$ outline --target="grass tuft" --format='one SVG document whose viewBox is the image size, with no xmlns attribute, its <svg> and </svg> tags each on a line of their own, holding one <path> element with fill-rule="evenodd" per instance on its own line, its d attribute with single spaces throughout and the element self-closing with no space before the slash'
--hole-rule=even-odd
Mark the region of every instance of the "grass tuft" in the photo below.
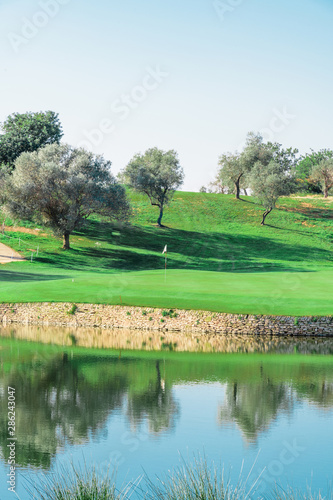
<svg viewBox="0 0 333 500">
<path fill-rule="evenodd" d="M 230 481 L 226 481 L 224 477 L 223 469 L 219 470 L 213 465 L 211 469 L 203 458 L 194 459 L 193 465 L 184 463 L 179 467 L 170 472 L 163 480 L 159 478 L 154 482 L 146 476 L 145 486 L 142 490 L 142 497 L 146 500 L 245 500 L 246 496 L 244 487 L 241 483 L 234 487 L 231 485 Z"/>
<path fill-rule="evenodd" d="M 269 500 L 333 500 L 333 496 L 331 492 L 327 495 L 322 495 L 321 492 L 316 493 L 312 492 L 309 487 L 305 493 L 299 490 L 295 490 L 291 488 L 286 489 L 288 490 L 283 490 L 279 488 L 274 491 L 273 495 L 269 497 Z"/>
<path fill-rule="evenodd" d="M 47 476 L 43 476 L 40 484 L 36 485 L 30 480 L 27 491 L 31 498 L 35 500 L 126 500 L 128 498 L 129 489 L 127 488 L 120 492 L 117 491 L 112 479 L 107 474 L 102 479 L 99 475 L 95 467 L 88 471 L 87 466 L 83 470 L 80 468 L 75 468 L 72 463 L 69 469 L 63 465 L 55 474 Z"/>
<path fill-rule="evenodd" d="M 241 473 L 236 485 L 232 485 L 229 479 L 225 478 L 223 467 L 216 467 L 213 462 L 210 466 L 205 458 L 199 457 L 189 464 L 182 460 L 181 466 L 175 468 L 163 477 L 158 477 L 153 480 L 146 474 L 118 492 L 115 486 L 115 476 L 110 477 L 108 470 L 102 478 L 95 467 L 88 469 L 75 468 L 73 464 L 69 466 L 62 465 L 54 474 L 44 475 L 37 486 L 31 478 L 28 481 L 27 492 L 30 498 L 36 500 L 132 500 L 136 499 L 149 500 L 247 500 L 254 498 L 264 500 L 333 500 L 332 492 L 324 496 L 319 492 L 314 494 L 309 487 L 305 493 L 291 488 L 284 490 L 277 486 L 272 493 L 262 498 L 256 490 L 260 480 L 260 475 L 251 486 L 241 479 Z"/>
</svg>

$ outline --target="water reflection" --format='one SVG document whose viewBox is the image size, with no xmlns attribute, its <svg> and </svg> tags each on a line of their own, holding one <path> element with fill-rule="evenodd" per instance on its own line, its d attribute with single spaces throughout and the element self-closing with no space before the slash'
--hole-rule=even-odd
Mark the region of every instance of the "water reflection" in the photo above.
<svg viewBox="0 0 333 500">
<path fill-rule="evenodd" d="M 227 385 L 226 396 L 224 403 L 220 408 L 218 420 L 221 425 L 225 425 L 229 423 L 236 424 L 242 432 L 243 436 L 247 443 L 256 443 L 259 433 L 267 431 L 276 418 L 283 413 L 291 416 L 297 396 L 288 383 L 279 383 L 275 384 L 268 378 L 257 383 L 251 384 L 234 382 Z"/>
<path fill-rule="evenodd" d="M 23 371 L 13 369 L 9 375 L 2 374 L 1 379 L 2 396 L 0 400 L 1 427 L 2 431 L 0 437 L 2 453 L 6 459 L 8 451 L 6 447 L 7 434 L 6 427 L 6 409 L 7 403 L 6 392 L 7 386 L 16 387 L 16 411 L 17 463 L 22 466 L 32 465 L 48 468 L 57 451 L 64 447 L 65 443 L 80 444 L 86 441 L 90 435 L 95 436 L 104 426 L 110 412 L 119 407 L 128 387 L 128 382 L 125 377 L 97 371 L 98 389 L 81 371 L 76 361 L 70 360 L 65 353 L 45 363 L 41 361 L 38 367 L 34 361 L 27 365 Z"/>
<path fill-rule="evenodd" d="M 142 363 L 117 357 L 101 358 L 94 356 L 59 354 L 51 354 L 51 359 L 42 359 L 45 354 L 37 360 L 36 355 L 22 365 L 20 356 L 16 366 L 13 363 L 9 374 L 2 372 L 0 376 L 0 447 L 4 458 L 8 460 L 7 435 L 7 386 L 16 387 L 16 409 L 17 465 L 49 468 L 56 453 L 64 448 L 65 444 L 82 444 L 91 439 L 95 439 L 105 430 L 107 420 L 115 409 L 123 409 L 132 428 L 140 427 L 147 420 L 149 432 L 156 434 L 174 426 L 179 409 L 173 397 L 172 388 L 161 376 L 159 360 L 155 363 Z M 2 365 L 6 349 L 1 350 Z M 25 350 L 22 358 L 28 357 Z"/>
<path fill-rule="evenodd" d="M 179 414 L 179 406 L 173 396 L 172 387 L 161 375 L 160 359 L 156 363 L 156 380 L 151 380 L 144 391 L 132 394 L 129 398 L 127 410 L 126 414 L 130 421 L 133 429 L 138 430 L 146 418 L 148 419 L 148 432 L 156 434 L 171 428 L 175 425 L 176 418 Z"/>
<path fill-rule="evenodd" d="M 118 349 L 127 344 L 129 337 L 134 345 L 140 338 L 131 332 L 108 332 L 60 330 L 44 330 L 26 327 L 5 329 L 0 344 L 0 448 L 3 459 L 8 459 L 7 436 L 7 386 L 16 387 L 16 410 L 17 464 L 24 467 L 32 466 L 49 469 L 56 454 L 67 445 L 79 445 L 93 439 L 103 439 L 109 418 L 116 412 L 121 413 L 129 429 L 136 431 L 144 427 L 151 436 L 172 433 L 181 419 L 182 407 L 175 390 L 177 386 L 206 384 L 210 382 L 219 383 L 225 388 L 225 397 L 220 405 L 216 401 L 217 421 L 220 429 L 230 425 L 239 427 L 245 443 L 256 445 L 260 435 L 267 433 L 277 419 L 283 415 L 291 418 L 299 402 L 306 402 L 326 411 L 333 409 L 333 364 L 330 357 L 227 354 L 155 353 L 129 353 L 124 350 L 109 353 L 62 347 L 44 346 L 42 350 L 37 344 L 19 342 L 17 337 L 54 342 L 66 346 L 74 344 L 70 336 L 75 334 L 76 344 L 102 345 L 111 347 L 115 337 Z M 295 341 L 272 339 L 270 346 L 273 351 L 284 349 L 288 352 L 322 350 L 330 353 L 333 343 L 328 339 L 309 341 L 302 339 Z M 262 339 L 232 338 L 219 339 L 230 350 L 257 349 Z M 173 344 L 176 337 L 153 338 L 149 331 L 147 339 L 152 338 L 147 350 L 160 342 L 160 348 L 170 350 L 169 341 Z M 186 342 L 198 349 L 208 349 L 206 337 L 197 343 L 197 337 L 184 340 L 179 337 L 177 347 Z M 217 349 L 217 343 L 212 343 L 210 348 Z"/>
<path fill-rule="evenodd" d="M 78 346 L 94 348 L 135 349 L 148 351 L 157 350 L 165 350 L 190 352 L 259 353 L 280 353 L 290 354 L 294 353 L 307 354 L 333 354 L 333 339 L 328 337 L 294 337 L 251 335 L 213 334 L 181 333 L 165 331 L 161 332 L 137 330 L 88 328 L 46 327 L 15 324 L 0 328 L 0 336 L 66 346 Z"/>
</svg>

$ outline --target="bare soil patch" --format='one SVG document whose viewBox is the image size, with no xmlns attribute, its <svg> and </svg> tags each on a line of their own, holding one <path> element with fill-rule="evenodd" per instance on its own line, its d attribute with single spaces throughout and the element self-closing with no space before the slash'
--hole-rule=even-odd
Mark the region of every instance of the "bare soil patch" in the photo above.
<svg viewBox="0 0 333 500">
<path fill-rule="evenodd" d="M 7 232 L 19 232 L 23 233 L 36 235 L 46 237 L 50 236 L 46 233 L 44 233 L 40 230 L 42 229 L 35 228 L 37 229 L 32 229 L 23 227 L 5 226 L 4 229 Z"/>
</svg>

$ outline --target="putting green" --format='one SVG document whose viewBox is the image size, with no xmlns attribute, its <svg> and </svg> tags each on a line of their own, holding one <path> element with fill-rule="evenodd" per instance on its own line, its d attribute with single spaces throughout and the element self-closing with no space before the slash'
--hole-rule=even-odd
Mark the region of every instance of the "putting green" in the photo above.
<svg viewBox="0 0 333 500">
<path fill-rule="evenodd" d="M 18 287 L 16 281 L 1 281 L 0 300 L 4 302 L 28 302 L 61 301 L 133 305 L 147 307 L 198 309 L 231 313 L 289 315 L 297 316 L 304 315 L 333 315 L 333 269 L 325 271 L 301 272 L 222 273 L 204 271 L 176 270 L 172 269 L 167 271 L 166 281 L 163 271 L 126 272 L 114 274 L 100 274 L 71 272 L 69 276 L 65 274 L 45 276 L 33 273 L 25 273 Z"/>
</svg>

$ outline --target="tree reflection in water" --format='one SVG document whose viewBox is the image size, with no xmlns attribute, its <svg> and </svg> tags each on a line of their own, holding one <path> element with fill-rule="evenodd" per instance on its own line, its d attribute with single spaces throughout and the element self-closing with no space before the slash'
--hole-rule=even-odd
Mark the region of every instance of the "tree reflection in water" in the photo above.
<svg viewBox="0 0 333 500">
<path fill-rule="evenodd" d="M 297 402 L 304 400 L 314 404 L 323 409 L 332 410 L 333 404 L 333 379 L 332 366 L 328 371 L 327 375 L 319 374 L 319 378 L 312 375 L 313 368 L 309 366 L 300 367 L 299 371 L 291 379 L 284 381 L 277 381 L 266 375 L 263 367 L 261 364 L 258 379 L 246 381 L 241 375 L 240 380 L 236 379 L 227 383 L 225 401 L 219 408 L 218 421 L 221 426 L 236 425 L 240 429 L 245 440 L 249 444 L 255 444 L 260 434 L 268 430 L 274 421 L 283 414 L 291 418 Z"/>
<path fill-rule="evenodd" d="M 218 410 L 218 421 L 220 425 L 237 424 L 247 443 L 256 443 L 260 433 L 267 432 L 274 421 L 281 415 L 291 416 L 298 401 L 306 401 L 326 411 L 333 408 L 333 365 L 328 357 L 292 356 L 276 356 L 241 354 L 220 354 L 136 353 L 123 351 L 121 356 L 115 352 L 78 350 L 75 346 L 62 352 L 46 345 L 42 354 L 39 344 L 25 344 L 24 349 L 21 342 L 14 340 L 4 340 L 0 355 L 1 366 L 0 377 L 0 446 L 2 457 L 8 459 L 7 435 L 7 386 L 16 387 L 16 410 L 17 464 L 24 467 L 31 466 L 48 469 L 57 453 L 67 444 L 77 445 L 101 438 L 108 428 L 107 422 L 111 414 L 117 410 L 122 412 L 129 426 L 136 430 L 147 424 L 149 434 L 154 435 L 174 430 L 181 412 L 180 402 L 175 399 L 173 388 L 179 384 L 195 384 L 219 382 L 226 387 L 225 400 Z M 325 349 L 332 347 L 326 344 Z"/>
<path fill-rule="evenodd" d="M 150 433 L 156 434 L 171 428 L 175 425 L 175 417 L 179 415 L 179 406 L 173 397 L 171 387 L 161 376 L 160 361 L 156 361 L 156 378 L 151 380 L 145 391 L 129 396 L 128 401 L 127 416 L 135 429 L 141 425 L 144 419 L 148 419 L 148 428 Z"/>
<path fill-rule="evenodd" d="M 103 428 L 111 411 L 120 406 L 128 386 L 128 382 L 125 377 L 110 377 L 106 379 L 98 376 L 98 388 L 87 380 L 75 364 L 65 354 L 38 368 L 26 367 L 23 373 L 19 371 L 3 378 L 1 383 L 2 387 L 12 386 L 16 388 L 16 411 L 17 463 L 22 466 L 32 465 L 46 468 L 50 468 L 51 460 L 59 449 L 67 443 L 74 444 L 79 444 L 87 441 L 90 436 L 96 437 Z M 0 399 L 1 425 L 0 441 L 3 455 L 7 455 L 6 442 L 7 436 L 6 423 L 6 409 L 7 401 L 6 394 Z"/>
<path fill-rule="evenodd" d="M 134 360 L 77 356 L 72 359 L 65 353 L 45 363 L 35 363 L 25 364 L 23 370 L 12 370 L 11 375 L 2 375 L 0 382 L 1 391 L 0 400 L 0 445 L 4 458 L 8 459 L 7 436 L 7 386 L 16 387 L 16 409 L 17 465 L 50 468 L 52 459 L 65 444 L 82 444 L 106 431 L 106 422 L 111 413 L 116 409 L 127 407 L 127 417 L 133 428 L 147 418 L 149 431 L 156 434 L 173 427 L 176 416 L 180 410 L 172 395 L 171 386 L 161 377 L 159 360 L 155 363 L 138 363 Z M 139 373 L 143 376 L 141 381 Z"/>
<path fill-rule="evenodd" d="M 293 410 L 295 401 L 295 394 L 290 385 L 281 383 L 275 385 L 268 379 L 258 383 L 241 383 L 235 382 L 227 386 L 225 402 L 220 408 L 219 413 L 219 423 L 223 425 L 227 423 L 235 423 L 242 432 L 245 439 L 248 443 L 256 443 L 258 434 L 268 429 L 274 420 L 283 413 L 290 416 Z"/>
</svg>

